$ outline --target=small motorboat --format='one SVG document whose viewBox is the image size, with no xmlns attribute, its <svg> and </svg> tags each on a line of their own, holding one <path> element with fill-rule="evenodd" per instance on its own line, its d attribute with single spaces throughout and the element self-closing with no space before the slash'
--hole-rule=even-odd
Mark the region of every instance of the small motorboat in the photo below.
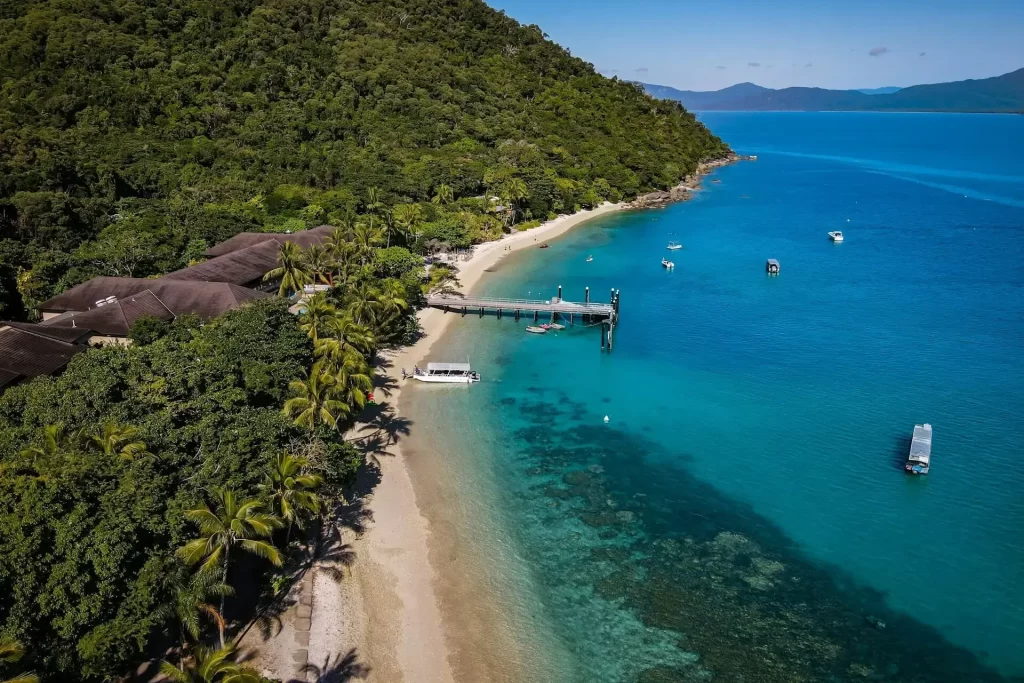
<svg viewBox="0 0 1024 683">
<path fill-rule="evenodd" d="M 565 329 L 565 325 L 557 323 L 551 323 L 547 325 L 547 328 L 551 330 L 563 330 Z"/>
<path fill-rule="evenodd" d="M 844 239 L 842 231 L 831 231 L 827 233 L 833 242 L 838 243 L 843 242 Z"/>
<path fill-rule="evenodd" d="M 593 257 L 592 255 L 587 257 L 586 262 L 588 262 L 588 263 L 593 261 Z"/>
<path fill-rule="evenodd" d="M 667 249 L 670 250 L 679 250 L 683 248 L 680 243 L 675 241 L 668 242 Z"/>
<path fill-rule="evenodd" d="M 674 269 L 674 264 L 673 262 L 663 258 L 661 261 L 661 264 L 664 268 L 669 269 Z"/>
<path fill-rule="evenodd" d="M 551 329 L 552 325 L 548 323 L 544 323 L 539 326 L 546 330 L 547 330 Z"/>
<path fill-rule="evenodd" d="M 547 332 L 546 328 L 542 326 L 535 326 L 531 325 L 526 328 L 527 333 L 542 334 Z"/>
<path fill-rule="evenodd" d="M 417 381 L 432 383 L 459 383 L 468 384 L 480 381 L 480 376 L 478 372 L 472 370 L 469 363 L 428 363 L 426 370 L 415 367 L 412 377 Z"/>
<path fill-rule="evenodd" d="M 549 247 L 550 246 L 546 243 L 544 243 L 540 245 L 539 246 L 540 249 L 545 249 Z"/>
</svg>

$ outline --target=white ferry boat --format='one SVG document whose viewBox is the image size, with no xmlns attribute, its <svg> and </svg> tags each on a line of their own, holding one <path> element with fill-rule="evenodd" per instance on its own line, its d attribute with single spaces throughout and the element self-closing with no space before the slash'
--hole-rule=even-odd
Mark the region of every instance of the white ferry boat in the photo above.
<svg viewBox="0 0 1024 683">
<path fill-rule="evenodd" d="M 829 231 L 828 234 L 831 240 L 836 243 L 843 242 L 844 239 L 842 231 Z"/>
<path fill-rule="evenodd" d="M 930 467 L 930 457 L 932 438 L 932 426 L 927 423 L 915 425 L 909 454 L 904 470 L 911 474 L 928 474 Z"/>
<path fill-rule="evenodd" d="M 413 378 L 422 382 L 445 383 L 470 383 L 480 381 L 479 373 L 472 370 L 469 363 L 428 363 L 426 370 L 416 367 L 413 374 Z"/>
</svg>

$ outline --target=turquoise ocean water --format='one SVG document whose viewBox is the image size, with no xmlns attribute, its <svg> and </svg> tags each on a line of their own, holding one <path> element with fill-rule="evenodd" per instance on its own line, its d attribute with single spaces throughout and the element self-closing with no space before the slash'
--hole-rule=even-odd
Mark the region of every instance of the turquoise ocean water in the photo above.
<svg viewBox="0 0 1024 683">
<path fill-rule="evenodd" d="M 695 200 L 664 209 L 602 217 L 537 251 L 508 259 L 480 285 L 480 294 L 550 298 L 561 284 L 566 299 L 579 299 L 588 285 L 595 300 L 607 300 L 612 286 L 621 289 L 622 317 L 612 354 L 600 352 L 598 330 L 581 326 L 542 336 L 524 334 L 525 322 L 470 316 L 458 321 L 431 360 L 472 360 L 485 379 L 473 388 L 413 387 L 409 416 L 422 438 L 434 444 L 463 501 L 459 534 L 481 548 L 492 588 L 523 638 L 538 640 L 534 681 L 996 681 L 1024 675 L 1024 145 L 1024 117 L 955 115 L 719 113 L 702 119 L 739 152 L 760 158 L 716 171 Z M 914 422 L 931 422 L 935 429 L 932 475 L 912 479 L 900 470 Z M 673 273 L 658 265 L 669 239 L 682 242 Z M 782 262 L 778 278 L 763 273 L 769 256 Z M 831 244 L 826 232 L 844 230 L 846 243 Z"/>
</svg>

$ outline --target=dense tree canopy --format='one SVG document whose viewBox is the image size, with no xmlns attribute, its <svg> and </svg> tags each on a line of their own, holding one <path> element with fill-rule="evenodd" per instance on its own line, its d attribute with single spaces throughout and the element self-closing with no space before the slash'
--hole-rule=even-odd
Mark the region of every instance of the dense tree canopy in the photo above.
<svg viewBox="0 0 1024 683">
<path fill-rule="evenodd" d="M 195 0 L 9 0 L 0 9 L 0 302 L 10 316 L 69 286 L 97 274 L 153 275 L 185 265 L 209 245 L 244 229 L 288 229 L 326 222 L 341 224 L 354 212 L 374 213 L 390 232 L 429 222 L 429 233 L 459 244 L 474 242 L 521 218 L 534 218 L 675 183 L 701 159 L 720 154 L 725 146 L 677 104 L 648 97 L 636 86 L 604 77 L 545 38 L 539 27 L 523 26 L 477 0 L 237 0 L 212 3 Z M 409 221 L 399 206 L 423 202 L 428 213 Z M 490 222 L 488 201 L 469 197 L 498 197 L 505 214 Z"/>
</svg>

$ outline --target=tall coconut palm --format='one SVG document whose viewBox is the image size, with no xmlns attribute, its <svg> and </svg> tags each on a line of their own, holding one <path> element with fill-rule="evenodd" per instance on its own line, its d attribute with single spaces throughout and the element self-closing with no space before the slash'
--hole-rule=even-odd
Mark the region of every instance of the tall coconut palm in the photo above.
<svg viewBox="0 0 1024 683">
<path fill-rule="evenodd" d="M 219 579 L 214 572 L 204 572 L 200 571 L 174 582 L 174 609 L 181 628 L 183 651 L 187 643 L 186 635 L 197 641 L 200 637 L 203 617 L 217 626 L 221 646 L 225 641 L 224 637 L 225 623 L 221 612 L 209 601 L 214 598 L 223 598 L 234 594 L 234 589 Z"/>
<path fill-rule="evenodd" d="M 380 307 L 377 289 L 368 280 L 364 279 L 350 289 L 348 300 L 348 312 L 356 323 L 369 326 L 374 321 L 376 313 Z"/>
<path fill-rule="evenodd" d="M 390 247 L 391 237 L 397 231 L 397 226 L 393 210 L 386 208 L 381 209 L 380 214 L 383 225 L 383 230 L 386 238 L 385 245 L 386 249 Z"/>
<path fill-rule="evenodd" d="M 320 424 L 334 429 L 339 419 L 349 412 L 349 407 L 338 396 L 337 378 L 320 362 L 315 364 L 305 380 L 293 380 L 289 385 L 289 389 L 293 396 L 286 401 L 282 413 L 294 419 L 295 424 L 306 427 L 312 434 Z"/>
<path fill-rule="evenodd" d="M 324 242 L 324 247 L 330 262 L 330 269 L 332 273 L 332 285 L 336 281 L 343 285 L 347 279 L 348 268 L 353 250 L 350 233 L 340 227 L 332 230 Z"/>
<path fill-rule="evenodd" d="M 379 284 L 377 300 L 380 305 L 380 310 L 383 315 L 388 317 L 395 316 L 406 310 L 409 305 L 407 299 L 407 292 L 404 285 L 399 280 L 392 278 L 387 278 Z"/>
<path fill-rule="evenodd" d="M 6 664 L 19 662 L 24 655 L 25 651 L 21 643 L 11 639 L 0 639 L 0 663 Z M 1 683 L 39 683 L 39 677 L 32 672 L 27 672 L 5 680 Z"/>
<path fill-rule="evenodd" d="M 231 549 L 235 547 L 268 560 L 277 567 L 282 565 L 282 555 L 272 544 L 262 540 L 271 536 L 274 529 L 283 527 L 281 520 L 274 515 L 264 511 L 262 502 L 256 499 L 250 499 L 239 502 L 233 491 L 223 488 L 214 488 L 211 493 L 214 499 L 214 509 L 205 503 L 185 512 L 185 517 L 199 526 L 200 536 L 188 542 L 177 550 L 177 555 L 189 565 L 201 564 L 200 571 L 210 573 L 221 567 L 221 583 L 227 583 Z M 225 596 L 221 595 L 220 613 L 223 614 Z"/>
<path fill-rule="evenodd" d="M 372 391 L 371 369 L 363 356 L 353 353 L 343 355 L 340 363 L 333 367 L 335 379 L 336 395 L 349 406 L 357 406 L 361 408 L 365 405 L 367 394 Z"/>
<path fill-rule="evenodd" d="M 375 187 L 370 187 L 367 191 L 367 199 L 365 203 L 365 207 L 368 212 L 375 214 L 379 213 L 385 206 L 379 188 Z"/>
<path fill-rule="evenodd" d="M 451 203 L 454 199 L 453 189 L 448 184 L 441 184 L 436 187 L 435 194 L 431 201 L 435 204 L 443 205 Z"/>
<path fill-rule="evenodd" d="M 316 343 L 324 334 L 329 332 L 332 321 L 341 317 L 340 311 L 334 306 L 322 291 L 307 298 L 305 304 L 305 311 L 299 317 L 300 326 L 310 337 Z"/>
<path fill-rule="evenodd" d="M 314 244 L 307 249 L 303 254 L 303 262 L 307 275 L 312 282 L 318 281 L 324 284 L 333 284 L 331 281 L 331 259 L 325 248 L 322 246 Z"/>
<path fill-rule="evenodd" d="M 373 352 L 376 341 L 370 329 L 366 326 L 356 323 L 350 315 L 342 315 L 327 322 L 327 335 L 320 341 L 336 340 L 340 350 L 352 349 L 364 356 L 370 356 Z"/>
<path fill-rule="evenodd" d="M 380 244 L 382 237 L 380 229 L 376 227 L 372 215 L 367 221 L 357 224 L 354 234 L 353 240 L 360 264 L 365 266 L 369 258 L 373 252 L 373 248 Z"/>
<path fill-rule="evenodd" d="M 309 460 L 283 451 L 278 453 L 270 464 L 266 479 L 261 487 L 270 500 L 275 513 L 288 524 L 287 543 L 294 524 L 303 529 L 303 516 L 319 514 L 321 501 L 315 490 L 324 482 L 321 476 L 307 472 Z"/>
<path fill-rule="evenodd" d="M 130 425 L 124 425 L 111 421 L 103 424 L 99 432 L 87 436 L 87 444 L 110 457 L 117 457 L 129 463 L 138 457 L 149 455 L 145 442 L 137 438 L 140 431 L 135 427 Z"/>
<path fill-rule="evenodd" d="M 398 232 L 407 244 L 415 241 L 415 227 L 422 219 L 422 212 L 421 207 L 417 204 L 403 204 L 395 207 L 393 211 L 395 222 Z"/>
<path fill-rule="evenodd" d="M 281 245 L 278 254 L 278 267 L 265 274 L 263 279 L 267 281 L 280 278 L 280 284 L 278 292 L 278 296 L 286 296 L 291 292 L 300 292 L 304 285 L 310 282 L 309 272 L 304 261 L 302 249 L 295 242 L 286 242 Z"/>
<path fill-rule="evenodd" d="M 519 178 L 514 177 L 507 180 L 503 185 L 501 189 L 501 197 L 508 207 L 506 214 L 509 218 L 509 225 L 514 224 L 517 215 L 519 211 L 520 202 L 529 196 L 528 189 L 524 181 Z"/>
<path fill-rule="evenodd" d="M 264 680 L 255 670 L 236 663 L 236 645 L 232 642 L 217 649 L 202 647 L 197 648 L 194 655 L 179 667 L 165 661 L 160 664 L 160 673 L 174 683 L 260 683 Z"/>
</svg>

